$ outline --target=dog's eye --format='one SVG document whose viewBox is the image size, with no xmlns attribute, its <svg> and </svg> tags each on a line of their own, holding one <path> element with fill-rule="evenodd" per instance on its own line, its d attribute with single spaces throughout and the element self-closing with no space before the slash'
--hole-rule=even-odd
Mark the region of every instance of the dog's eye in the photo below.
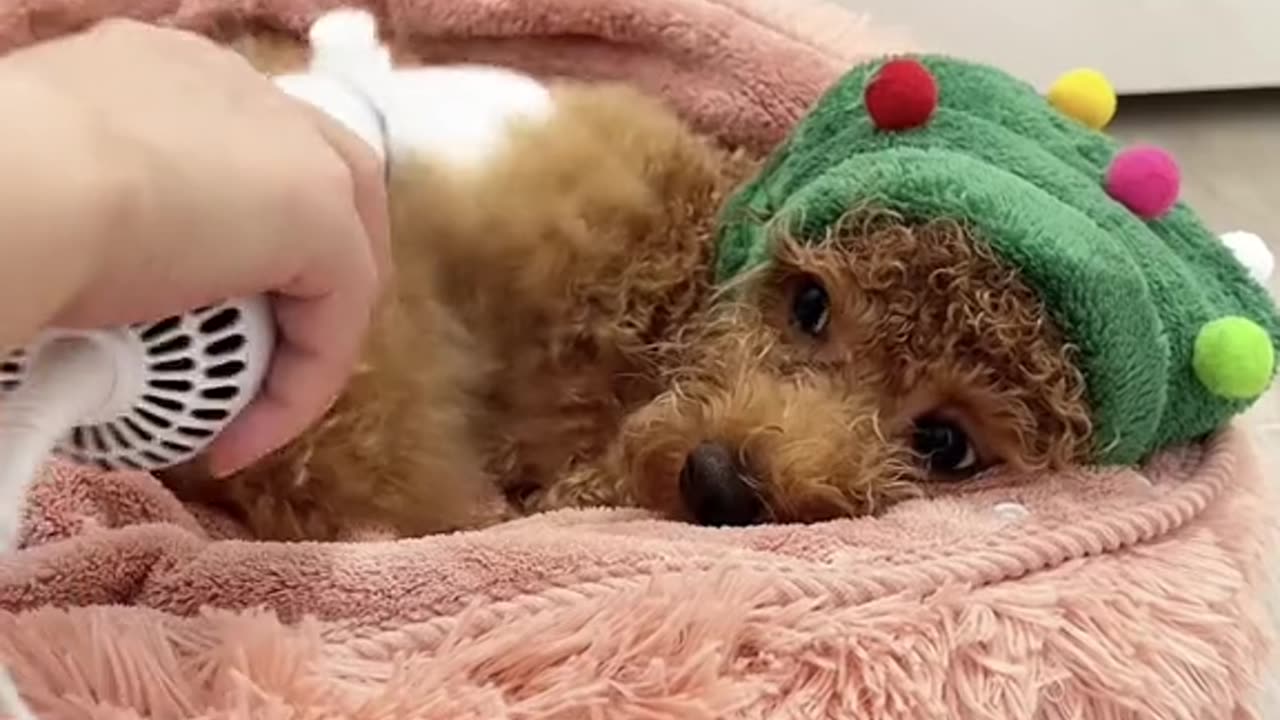
<svg viewBox="0 0 1280 720">
<path fill-rule="evenodd" d="M 830 316 L 830 303 L 827 291 L 817 279 L 812 277 L 805 277 L 797 283 L 792 301 L 792 320 L 798 329 L 808 335 L 815 337 L 822 335 L 826 330 Z"/>
<path fill-rule="evenodd" d="M 952 474 L 963 474 L 976 470 L 978 458 L 973 445 L 965 431 L 953 422 L 933 417 L 924 417 L 917 421 L 914 428 L 913 447 L 924 459 L 930 471 Z"/>
</svg>

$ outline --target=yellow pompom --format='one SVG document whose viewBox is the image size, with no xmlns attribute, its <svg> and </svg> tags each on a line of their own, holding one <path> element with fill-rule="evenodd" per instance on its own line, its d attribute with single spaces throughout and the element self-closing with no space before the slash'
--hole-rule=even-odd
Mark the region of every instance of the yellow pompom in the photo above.
<svg viewBox="0 0 1280 720">
<path fill-rule="evenodd" d="M 1047 96 L 1050 103 L 1063 113 L 1096 130 L 1100 130 L 1107 126 L 1114 116 L 1117 105 L 1117 98 L 1114 89 L 1108 80 L 1098 71 L 1086 68 L 1081 68 L 1069 72 L 1061 76 L 1050 88 Z"/>
</svg>

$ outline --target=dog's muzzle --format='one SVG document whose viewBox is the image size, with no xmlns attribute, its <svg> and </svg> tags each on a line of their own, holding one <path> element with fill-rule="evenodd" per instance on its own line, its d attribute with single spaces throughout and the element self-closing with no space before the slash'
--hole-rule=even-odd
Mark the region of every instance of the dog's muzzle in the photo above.
<svg viewBox="0 0 1280 720">
<path fill-rule="evenodd" d="M 748 471 L 738 459 L 732 449 L 719 442 L 703 442 L 689 453 L 679 479 L 680 494 L 685 507 L 698 524 L 708 526 L 743 526 L 761 522 L 764 504 Z"/>
</svg>

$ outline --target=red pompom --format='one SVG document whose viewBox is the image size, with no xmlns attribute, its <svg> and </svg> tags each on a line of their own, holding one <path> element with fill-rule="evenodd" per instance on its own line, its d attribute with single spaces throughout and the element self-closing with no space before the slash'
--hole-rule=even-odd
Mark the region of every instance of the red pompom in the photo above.
<svg viewBox="0 0 1280 720">
<path fill-rule="evenodd" d="M 864 101 L 868 112 L 877 128 L 884 130 L 904 130 L 920 126 L 926 123 L 936 108 L 938 100 L 938 89 L 933 74 L 918 61 L 911 59 L 895 59 L 884 64 L 865 88 Z"/>
</svg>

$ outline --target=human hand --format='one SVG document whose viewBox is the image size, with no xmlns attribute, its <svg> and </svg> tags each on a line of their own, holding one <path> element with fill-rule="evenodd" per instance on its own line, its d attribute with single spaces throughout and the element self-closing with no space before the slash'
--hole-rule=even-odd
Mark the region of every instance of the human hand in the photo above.
<svg viewBox="0 0 1280 720">
<path fill-rule="evenodd" d="M 340 390 L 356 360 L 378 291 L 389 267 L 385 190 L 379 158 L 371 149 L 321 113 L 287 96 L 236 54 L 196 35 L 115 19 L 79 35 L 22 50 L 0 60 L 0 71 L 19 73 L 53 91 L 88 132 L 93 171 L 103 173 L 107 205 L 101 242 L 85 242 L 77 293 L 53 321 L 63 327 L 99 327 L 152 320 L 229 298 L 270 292 L 279 331 L 278 344 L 263 391 L 209 448 L 208 468 L 218 475 L 236 471 L 288 441 L 324 412 Z"/>
</svg>

